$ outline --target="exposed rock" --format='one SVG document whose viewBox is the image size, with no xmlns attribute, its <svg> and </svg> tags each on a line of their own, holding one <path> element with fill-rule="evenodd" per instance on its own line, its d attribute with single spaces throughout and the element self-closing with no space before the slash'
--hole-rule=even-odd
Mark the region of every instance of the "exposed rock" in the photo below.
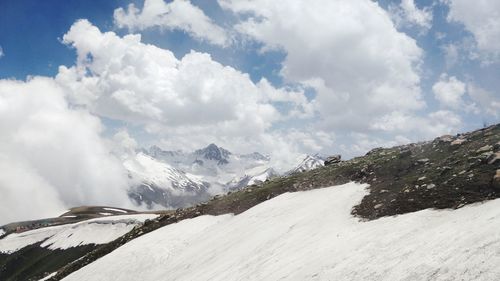
<svg viewBox="0 0 500 281">
<path fill-rule="evenodd" d="M 366 156 L 376 154 L 381 152 L 382 150 L 383 152 L 383 148 L 382 147 L 379 147 L 375 148 L 371 150 L 367 153 L 366 152 Z"/>
<path fill-rule="evenodd" d="M 497 151 L 500 150 L 500 142 L 496 142 L 498 143 L 495 143 L 493 147 L 495 148 L 493 149 Z"/>
<path fill-rule="evenodd" d="M 436 185 L 431 183 L 432 184 L 429 184 L 425 187 L 428 189 L 432 189 L 436 187 Z"/>
<path fill-rule="evenodd" d="M 493 146 L 489 145 L 486 145 L 482 147 L 477 150 L 476 149 L 476 153 L 481 154 L 479 153 L 487 152 L 493 150 Z"/>
<path fill-rule="evenodd" d="M 449 135 L 444 135 L 435 139 L 439 142 L 452 142 L 453 140 L 453 136 Z"/>
<path fill-rule="evenodd" d="M 424 164 L 430 161 L 429 160 L 428 158 L 424 158 L 422 159 L 417 160 L 417 163 Z"/>
<path fill-rule="evenodd" d="M 462 138 L 458 138 L 450 143 L 452 144 L 450 145 L 460 145 L 467 141 L 467 140 Z"/>
<path fill-rule="evenodd" d="M 336 154 L 338 155 L 334 155 L 327 157 L 327 158 L 324 163 L 325 166 L 341 162 L 341 155 Z"/>
<path fill-rule="evenodd" d="M 492 154 L 488 157 L 487 161 L 488 159 L 488 164 L 492 165 L 500 162 L 500 152 L 497 152 Z"/>
</svg>

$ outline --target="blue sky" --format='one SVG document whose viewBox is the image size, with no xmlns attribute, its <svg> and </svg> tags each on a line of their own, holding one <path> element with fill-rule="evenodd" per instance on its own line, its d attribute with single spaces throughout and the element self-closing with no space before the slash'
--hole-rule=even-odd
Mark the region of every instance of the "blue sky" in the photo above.
<svg viewBox="0 0 500 281">
<path fill-rule="evenodd" d="M 409 40 L 414 40 L 422 53 L 411 70 L 419 76 L 418 86 L 424 106 L 410 105 L 408 111 L 391 109 L 386 112 L 379 112 L 351 126 L 337 125 L 342 118 L 324 110 L 314 108 L 308 117 L 275 119 L 258 133 L 293 132 L 320 130 L 332 135 L 333 143 L 313 145 L 302 150 L 310 153 L 315 148 L 326 153 L 336 150 L 342 150 L 349 155 L 355 155 L 372 146 L 389 145 L 428 138 L 437 133 L 454 133 L 498 122 L 499 118 L 496 105 L 488 107 L 488 103 L 495 104 L 498 100 L 500 64 L 494 49 L 482 50 L 475 41 L 474 26 L 469 26 L 466 18 L 461 22 L 459 10 L 464 8 L 462 1 L 402 1 L 412 4 L 415 13 L 430 14 L 430 20 L 426 23 L 411 21 L 411 15 L 401 2 L 380 0 L 378 4 L 392 21 L 397 32 Z M 263 38 L 236 27 L 245 23 L 249 17 L 265 18 L 257 6 L 240 13 L 234 1 L 222 8 L 214 2 L 200 1 L 187 2 L 196 9 L 200 9 L 210 24 L 226 32 L 233 42 L 228 46 L 221 46 L 206 39 L 201 39 L 185 28 L 168 26 L 169 23 L 155 23 L 139 27 L 119 27 L 112 14 L 119 8 L 126 9 L 132 2 L 140 13 L 144 3 L 140 0 L 85 1 L 81 0 L 55 1 L 17 1 L 9 0 L 0 2 L 0 45 L 4 54 L 0 59 L 0 79 L 11 79 L 24 80 L 29 76 L 40 76 L 55 77 L 58 73 L 60 64 L 70 68 L 77 64 L 76 48 L 62 42 L 62 38 L 79 19 L 85 19 L 102 32 L 112 31 L 120 38 L 130 33 L 141 34 L 141 43 L 150 44 L 172 52 L 179 60 L 193 51 L 210 55 L 213 61 L 225 66 L 229 66 L 249 77 L 255 85 L 263 78 L 270 82 L 273 88 L 301 91 L 307 102 L 316 103 L 313 107 L 329 99 L 325 94 L 321 94 L 319 88 L 310 84 L 308 79 L 295 68 L 296 75 L 282 72 L 297 66 L 287 65 L 295 43 L 286 38 Z M 106 127 L 104 134 L 109 136 L 124 128 L 143 145 L 158 143 L 167 146 L 177 143 L 164 132 L 154 132 L 143 121 L 121 118 L 117 115 L 90 110 L 92 114 L 99 117 Z M 361 125 L 377 118 L 389 124 L 388 116 L 398 116 L 417 127 L 435 126 L 441 129 L 417 133 L 412 129 L 398 131 L 383 124 Z M 440 91 L 449 90 L 452 82 L 462 83 L 462 90 L 458 89 L 459 102 L 452 105 L 446 105 L 439 101 L 433 88 L 441 79 L 446 83 Z M 287 99 L 269 101 L 276 111 L 286 115 L 294 106 L 305 107 Z M 220 135 L 201 138 L 228 144 L 239 142 L 248 136 Z M 445 119 L 453 115 L 461 121 L 444 124 L 428 117 L 437 112 Z M 485 98 L 478 102 L 468 93 L 474 90 L 487 92 L 491 101 Z M 353 136 L 362 136 L 364 144 L 353 150 L 346 148 L 352 141 Z M 454 63 L 447 60 L 446 46 L 455 46 L 456 54 Z M 352 97 L 356 95 L 355 91 L 349 93 L 349 87 L 336 88 L 329 85 L 330 95 L 341 89 Z M 455 20 L 448 19 L 452 7 L 458 11 Z M 345 111 L 353 111 L 351 115 L 356 116 L 359 109 L 348 107 Z M 252 145 L 240 144 L 233 147 L 245 149 Z M 329 83 L 329 78 L 324 74 L 317 77 Z M 470 58 L 471 53 L 479 54 L 479 58 Z M 189 146 L 195 146 L 202 143 L 200 139 Z M 384 67 L 385 62 L 381 61 L 376 67 Z M 399 10 L 399 23 L 394 16 Z M 335 67 L 337 62 L 333 60 L 329 65 Z M 401 97 L 394 100 L 407 98 L 402 92 Z M 172 1 L 165 1 L 163 5 L 169 5 Z M 458 108 L 468 106 L 468 111 Z M 86 104 L 90 108 L 99 106 Z M 489 59 L 483 59 L 483 52 Z M 305 143 L 310 139 L 297 141 Z M 325 48 L 325 56 L 330 51 Z"/>
</svg>

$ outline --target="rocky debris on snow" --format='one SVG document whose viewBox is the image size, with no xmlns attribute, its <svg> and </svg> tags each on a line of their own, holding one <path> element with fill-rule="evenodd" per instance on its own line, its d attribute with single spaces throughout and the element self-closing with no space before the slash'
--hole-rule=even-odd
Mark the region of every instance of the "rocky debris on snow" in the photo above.
<svg viewBox="0 0 500 281">
<path fill-rule="evenodd" d="M 327 157 L 325 161 L 324 160 L 324 164 L 325 166 L 338 163 L 341 162 L 341 155 L 337 154 L 338 155 L 334 155 Z"/>
</svg>

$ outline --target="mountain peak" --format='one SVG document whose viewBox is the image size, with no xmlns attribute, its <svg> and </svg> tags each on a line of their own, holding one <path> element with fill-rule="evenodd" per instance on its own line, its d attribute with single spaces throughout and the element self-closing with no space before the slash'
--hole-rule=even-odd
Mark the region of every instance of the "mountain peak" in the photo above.
<svg viewBox="0 0 500 281">
<path fill-rule="evenodd" d="M 219 161 L 219 163 L 223 163 L 224 164 L 228 162 L 227 159 L 231 154 L 232 153 L 227 150 L 221 147 L 218 147 L 216 144 L 212 143 L 206 147 L 195 151 L 195 155 L 196 154 L 206 159 L 211 160 Z"/>
</svg>

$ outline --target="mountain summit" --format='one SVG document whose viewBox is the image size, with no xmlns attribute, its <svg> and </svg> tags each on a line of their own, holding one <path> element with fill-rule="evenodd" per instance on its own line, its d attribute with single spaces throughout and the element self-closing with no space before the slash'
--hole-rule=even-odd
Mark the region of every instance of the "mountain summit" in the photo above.
<svg viewBox="0 0 500 281">
<path fill-rule="evenodd" d="M 206 147 L 195 151 L 195 155 L 201 156 L 202 157 L 207 160 L 212 160 L 217 161 L 218 165 L 223 165 L 228 163 L 228 159 L 229 157 L 232 153 L 229 151 L 221 147 L 219 147 L 213 143 L 211 143 Z"/>
</svg>

